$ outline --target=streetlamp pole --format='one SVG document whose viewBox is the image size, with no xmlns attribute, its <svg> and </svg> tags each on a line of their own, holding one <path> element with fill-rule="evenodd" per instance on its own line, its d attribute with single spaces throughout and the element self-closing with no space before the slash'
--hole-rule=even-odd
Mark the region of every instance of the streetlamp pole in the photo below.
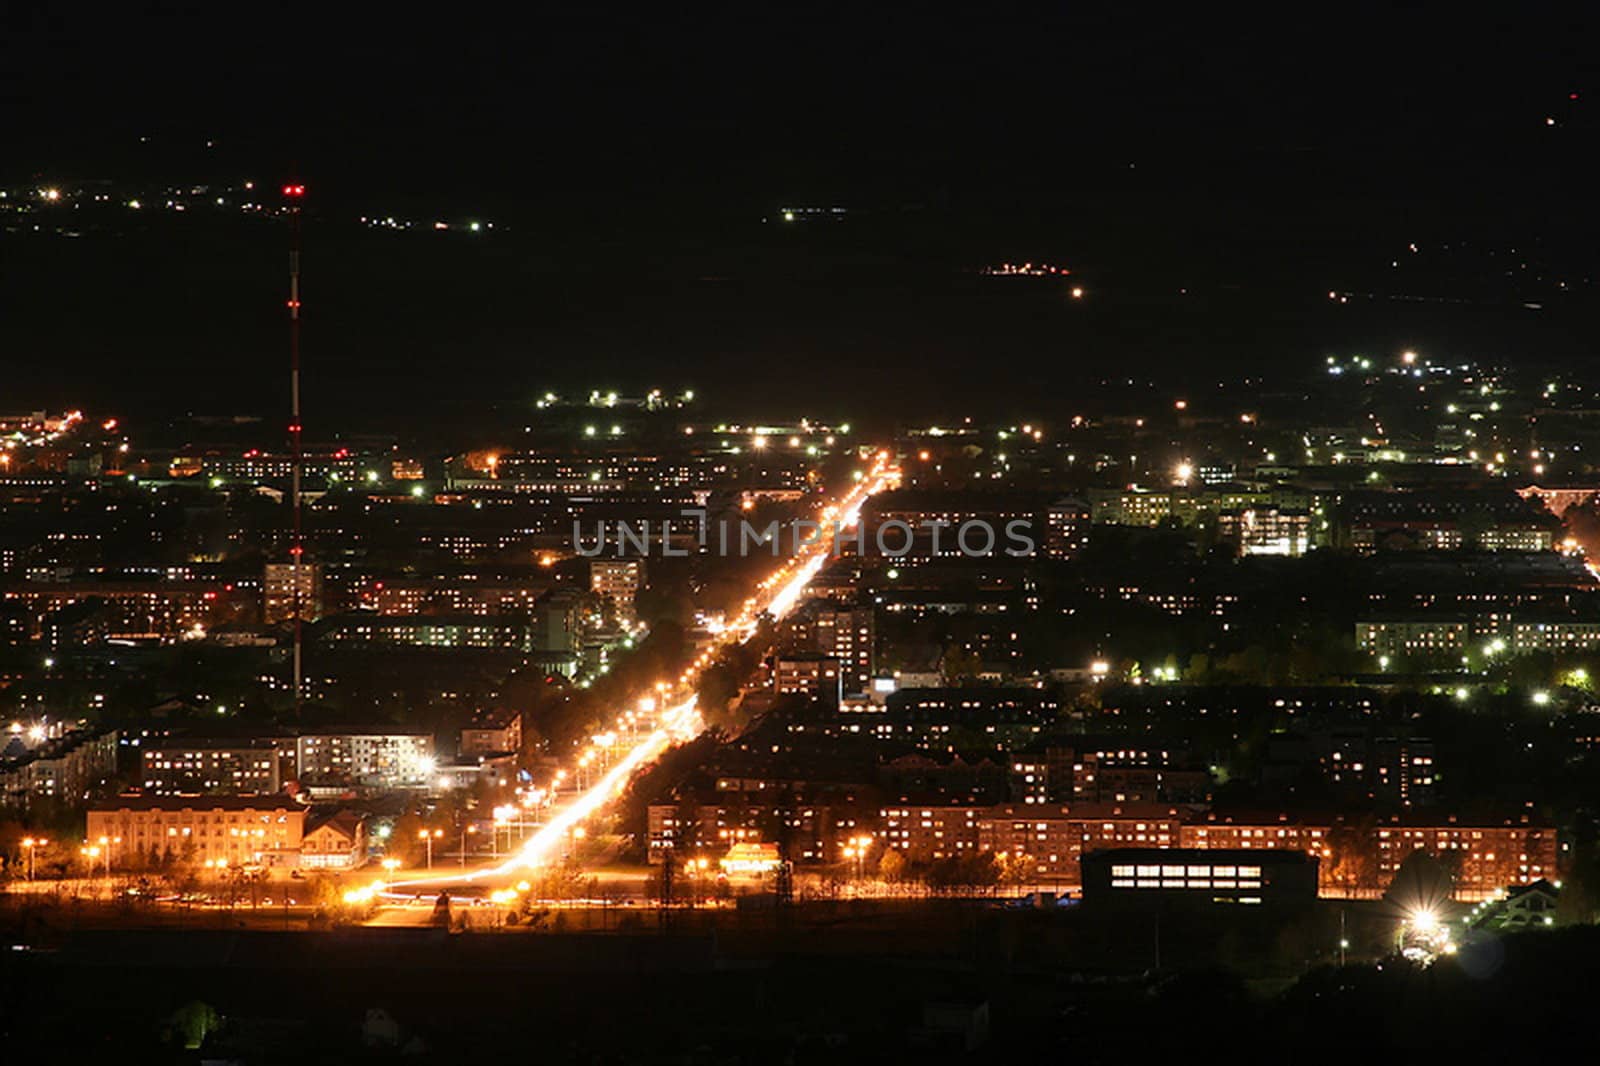
<svg viewBox="0 0 1600 1066">
<path fill-rule="evenodd" d="M 425 829 L 419 832 L 419 838 L 425 841 L 427 858 L 426 861 L 427 869 L 431 871 L 433 867 L 432 850 L 432 846 L 434 834 Z"/>
<path fill-rule="evenodd" d="M 42 838 L 26 837 L 21 842 L 28 856 L 28 879 L 31 883 L 35 878 L 35 855 L 38 848 L 49 844 L 49 840 Z"/>
</svg>

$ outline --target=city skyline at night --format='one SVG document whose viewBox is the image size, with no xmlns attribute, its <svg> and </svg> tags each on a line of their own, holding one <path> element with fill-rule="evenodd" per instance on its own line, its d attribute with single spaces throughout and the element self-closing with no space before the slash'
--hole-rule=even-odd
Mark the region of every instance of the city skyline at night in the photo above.
<svg viewBox="0 0 1600 1066">
<path fill-rule="evenodd" d="M 1546 1056 L 1583 1040 L 1600 917 L 1600 317 L 1592 18 L 1574 12 L 1121 10 L 1062 5 L 941 11 L 786 5 L 745 9 L 356 12 L 135 3 L 110 12 L 17 12 L 0 36 L 0 346 L 8 353 L 0 409 L 0 1043 L 26 1060 L 235 1061 L 843 1062 L 1268 1060 L 1311 1041 L 1328 1056 Z"/>
</svg>

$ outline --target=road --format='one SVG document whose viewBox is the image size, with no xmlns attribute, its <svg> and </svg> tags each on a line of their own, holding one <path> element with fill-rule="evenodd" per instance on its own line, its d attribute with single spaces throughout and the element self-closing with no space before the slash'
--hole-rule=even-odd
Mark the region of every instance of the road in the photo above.
<svg viewBox="0 0 1600 1066">
<path fill-rule="evenodd" d="M 402 904 L 419 895 L 449 891 L 452 896 L 479 897 L 498 894 L 507 902 L 523 875 L 565 851 L 589 819 L 617 800 L 633 777 L 671 746 L 694 738 L 705 728 L 694 690 L 699 675 L 725 648 L 752 638 L 764 614 L 781 620 L 800 602 L 806 588 L 827 563 L 835 550 L 832 523 L 847 530 L 857 525 L 861 508 L 872 495 L 896 482 L 898 475 L 883 452 L 846 495 L 819 512 L 824 531 L 765 579 L 716 639 L 685 668 L 675 685 L 640 693 L 632 706 L 619 710 L 608 744 L 593 743 L 580 752 L 558 780 L 579 780 L 578 766 L 598 761 L 604 766 L 615 753 L 615 738 L 626 737 L 625 749 L 592 784 L 558 793 L 544 824 L 525 840 L 509 859 L 461 872 L 405 878 L 352 890 L 345 899 L 352 904 Z M 382 924 L 415 924 L 411 915 L 389 917 L 381 909 L 373 920 Z"/>
</svg>

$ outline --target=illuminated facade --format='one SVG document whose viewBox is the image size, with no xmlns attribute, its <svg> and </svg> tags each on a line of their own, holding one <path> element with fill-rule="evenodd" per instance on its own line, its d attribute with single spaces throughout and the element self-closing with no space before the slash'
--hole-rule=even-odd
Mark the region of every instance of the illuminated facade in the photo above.
<svg viewBox="0 0 1600 1066">
<path fill-rule="evenodd" d="M 86 839 L 121 841 L 113 845 L 112 864 L 154 865 L 170 861 L 192 866 L 215 865 L 293 866 L 299 860 L 306 810 L 285 796 L 250 798 L 219 797 L 211 800 L 171 797 L 123 797 L 91 808 L 87 814 Z"/>
<path fill-rule="evenodd" d="M 1274 507 L 1263 507 L 1237 512 L 1224 512 L 1217 517 L 1220 538 L 1237 545 L 1240 555 L 1267 555 L 1297 557 L 1305 554 L 1311 543 L 1311 514 L 1306 511 L 1281 510 Z"/>
<path fill-rule="evenodd" d="M 1157 803 L 999 804 L 995 805 L 897 805 L 880 808 L 875 827 L 882 844 L 919 863 L 983 853 L 1010 855 L 1033 875 L 1067 885 L 1079 884 L 1081 858 L 1093 851 L 1124 847 L 1156 850 L 1294 852 L 1316 859 L 1319 893 L 1332 898 L 1375 898 L 1387 888 L 1407 856 L 1419 850 L 1438 858 L 1455 877 L 1455 897 L 1465 900 L 1485 899 L 1507 886 L 1557 877 L 1558 844 L 1554 828 L 1528 820 L 1470 821 L 1410 813 L 1379 819 L 1301 819 L 1284 814 L 1248 816 L 1198 812 L 1194 807 Z"/>
<path fill-rule="evenodd" d="M 0 807 L 27 808 L 37 800 L 56 800 L 71 803 L 81 802 L 92 790 L 116 771 L 118 735 L 115 731 L 75 730 L 50 739 L 17 758 L 0 760 Z"/>
<path fill-rule="evenodd" d="M 435 765 L 433 736 L 429 734 L 370 732 L 308 734 L 296 738 L 297 772 L 303 781 L 332 780 L 383 788 L 417 787 L 425 784 Z"/>
<path fill-rule="evenodd" d="M 1557 877 L 1558 844 L 1554 828 L 1521 820 L 1496 823 L 1421 822 L 1395 819 L 1380 824 L 1376 832 L 1378 878 L 1386 885 L 1413 851 L 1423 851 L 1438 860 L 1455 876 L 1455 897 L 1465 900 L 1485 900 L 1508 886 Z"/>
<path fill-rule="evenodd" d="M 290 563 L 268 563 L 265 567 L 263 579 L 263 619 L 266 624 L 272 625 L 295 619 L 297 610 L 302 621 L 314 621 L 321 617 L 323 609 L 323 573 L 319 564 L 302 562 L 298 564 Z"/>
<path fill-rule="evenodd" d="M 883 808 L 879 814 L 884 847 L 896 850 L 912 861 L 924 862 L 980 852 L 979 822 L 984 808 L 961 806 L 899 806 Z"/>
<path fill-rule="evenodd" d="M 805 695 L 836 707 L 842 695 L 842 671 L 839 659 L 819 654 L 787 654 L 777 657 L 774 666 L 774 684 L 778 695 Z"/>
<path fill-rule="evenodd" d="M 455 579 L 435 579 L 385 580 L 373 583 L 367 598 L 380 614 L 394 616 L 423 614 L 482 615 L 530 612 L 547 587 L 542 584 L 516 584 L 485 583 L 463 578 Z"/>
<path fill-rule="evenodd" d="M 1080 857 L 1098 849 L 1124 847 L 1169 848 L 1178 845 L 1182 814 L 1177 807 L 1153 804 L 1077 804 L 1056 806 L 1010 805 L 987 808 L 978 821 L 980 851 L 1009 854 L 1029 864 L 1033 872 L 1043 877 L 1077 879 Z"/>
<path fill-rule="evenodd" d="M 520 751 L 522 744 L 522 714 L 510 707 L 477 712 L 468 725 L 460 729 L 459 752 L 463 757 L 497 754 Z"/>
<path fill-rule="evenodd" d="M 637 594 L 644 583 L 645 563 L 638 559 L 595 559 L 590 562 L 591 591 L 597 596 L 611 604 L 619 621 L 631 625 L 635 617 L 634 605 Z"/>
<path fill-rule="evenodd" d="M 1203 850 L 1179 848 L 1118 848 L 1087 853 L 1082 860 L 1084 905 L 1117 903 L 1154 905 L 1159 903 L 1308 905 L 1317 898 L 1318 859 L 1305 853 L 1231 849 Z"/>
<path fill-rule="evenodd" d="M 1073 558 L 1081 552 L 1088 542 L 1092 520 L 1091 508 L 1086 501 L 1073 497 L 1066 497 L 1055 501 L 1047 508 L 1045 537 L 1043 548 L 1046 555 L 1053 558 Z"/>
<path fill-rule="evenodd" d="M 365 862 L 367 842 L 365 820 L 355 812 L 342 810 L 330 815 L 315 816 L 307 822 L 302 838 L 299 866 L 310 869 L 351 869 Z"/>
<path fill-rule="evenodd" d="M 697 852 L 719 853 L 733 846 L 771 841 L 780 831 L 788 836 L 790 857 L 797 862 L 823 862 L 837 855 L 837 842 L 847 839 L 860 828 L 854 809 L 798 800 L 791 803 L 761 802 L 698 804 L 652 804 L 648 809 L 648 856 L 650 863 L 660 863 L 669 850 L 691 855 Z"/>
<path fill-rule="evenodd" d="M 533 646 L 533 627 L 527 618 L 516 614 L 424 615 L 387 615 L 351 614 L 332 619 L 318 639 L 326 644 L 347 647 L 400 647 L 529 651 Z"/>
<path fill-rule="evenodd" d="M 869 692 L 874 670 L 875 621 L 873 608 L 867 605 L 847 606 L 818 601 L 810 606 L 796 618 L 792 628 L 795 643 L 837 660 L 842 671 L 841 686 L 843 692 L 849 694 Z"/>
<path fill-rule="evenodd" d="M 142 779 L 144 789 L 154 795 L 233 793 L 275 794 L 282 786 L 277 748 L 268 745 L 174 739 L 144 747 L 142 755 Z"/>
<path fill-rule="evenodd" d="M 1389 886 L 1404 860 L 1417 850 L 1437 858 L 1455 878 L 1455 898 L 1479 901 L 1510 885 L 1557 876 L 1558 841 L 1553 827 L 1528 820 L 1470 821 L 1407 814 L 1370 821 L 1292 821 L 1286 816 L 1271 820 L 1232 819 L 1217 815 L 1183 826 L 1180 843 L 1187 848 L 1245 848 L 1301 851 L 1321 859 L 1321 891 L 1324 896 L 1376 896 Z"/>
<path fill-rule="evenodd" d="M 1463 617 L 1433 618 L 1357 621 L 1355 637 L 1358 648 L 1376 655 L 1398 656 L 1405 655 L 1432 655 L 1447 654 L 1458 655 L 1466 649 L 1471 638 L 1471 622 Z"/>
<path fill-rule="evenodd" d="M 29 619 L 27 639 L 42 640 L 53 646 L 103 639 L 129 638 L 171 640 L 207 626 L 218 604 L 219 589 L 204 584 L 169 582 L 106 582 L 96 583 L 55 584 L 7 590 L 3 595 L 4 602 L 18 605 Z M 84 631 L 77 640 L 70 637 L 52 618 L 58 611 L 83 604 L 99 608 L 95 617 L 80 624 Z"/>
</svg>

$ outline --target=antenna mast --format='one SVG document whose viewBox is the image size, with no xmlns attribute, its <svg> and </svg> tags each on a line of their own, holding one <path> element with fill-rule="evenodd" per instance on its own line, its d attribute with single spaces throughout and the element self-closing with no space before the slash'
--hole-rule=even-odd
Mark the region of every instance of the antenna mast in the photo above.
<svg viewBox="0 0 1600 1066">
<path fill-rule="evenodd" d="M 288 429 L 291 447 L 291 496 L 292 530 L 290 551 L 293 606 L 293 705 L 296 722 L 300 719 L 303 706 L 303 577 L 301 571 L 304 559 L 301 488 L 303 457 L 300 381 L 300 299 L 301 205 L 305 192 L 304 184 L 293 183 L 283 186 L 283 194 L 287 202 L 290 233 L 288 306 L 290 318 L 290 384 L 291 416 Z"/>
</svg>

